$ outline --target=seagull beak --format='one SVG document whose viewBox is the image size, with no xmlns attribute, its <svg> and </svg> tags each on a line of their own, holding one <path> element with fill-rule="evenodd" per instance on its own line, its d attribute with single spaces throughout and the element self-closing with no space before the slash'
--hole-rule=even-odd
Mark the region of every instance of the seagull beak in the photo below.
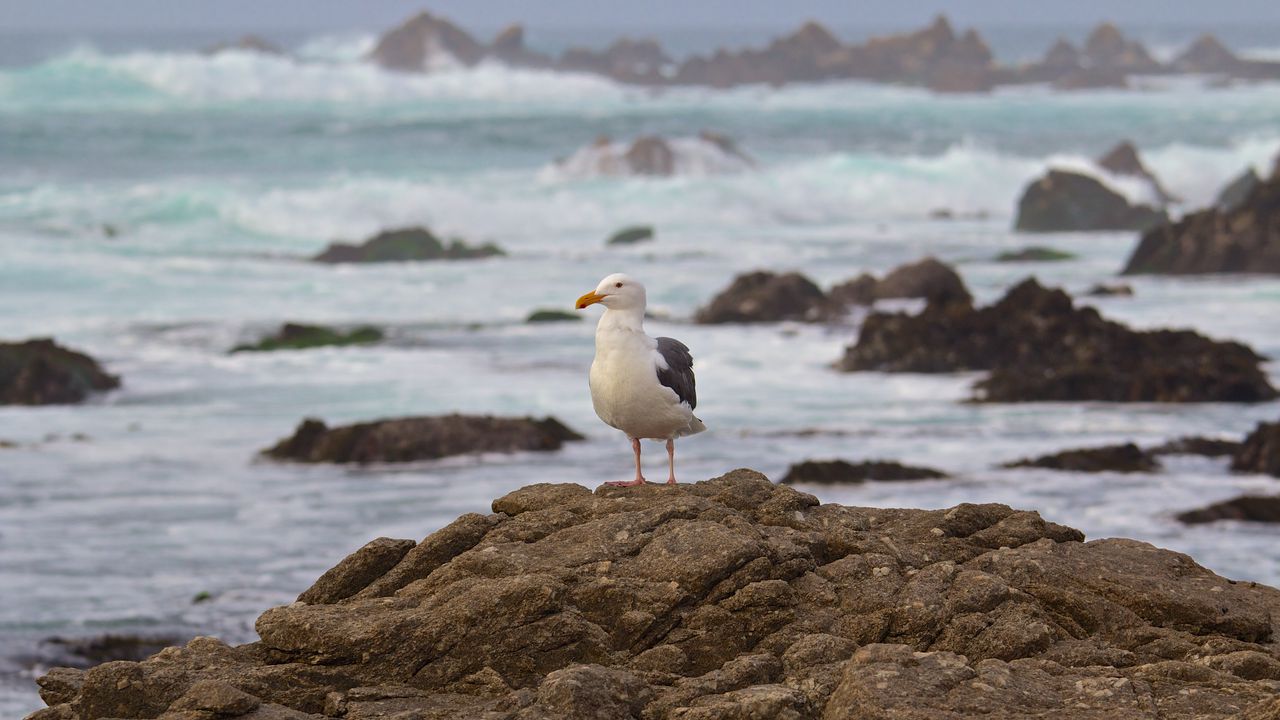
<svg viewBox="0 0 1280 720">
<path fill-rule="evenodd" d="M 581 296 L 576 303 L 576 309 L 580 310 L 597 303 L 601 302 L 606 296 L 595 293 L 597 292 L 591 291 Z"/>
</svg>

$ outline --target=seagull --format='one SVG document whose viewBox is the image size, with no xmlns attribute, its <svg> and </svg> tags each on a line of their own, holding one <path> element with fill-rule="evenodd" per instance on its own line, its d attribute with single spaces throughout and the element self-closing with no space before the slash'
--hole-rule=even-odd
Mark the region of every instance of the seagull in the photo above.
<svg viewBox="0 0 1280 720">
<path fill-rule="evenodd" d="M 641 439 L 665 440 L 669 459 L 669 484 L 675 484 L 674 438 L 700 433 L 707 428 L 692 412 L 697 405 L 692 357 L 686 344 L 669 337 L 652 338 L 644 332 L 643 323 L 646 305 L 646 291 L 641 283 L 621 272 L 604 277 L 595 290 L 582 295 L 575 304 L 578 311 L 597 303 L 606 308 L 598 323 L 595 340 L 596 351 L 588 377 L 594 409 L 603 422 L 625 433 L 630 440 L 635 457 L 636 475 L 634 480 L 607 483 L 616 486 L 637 486 L 646 482 L 641 469 Z"/>
</svg>

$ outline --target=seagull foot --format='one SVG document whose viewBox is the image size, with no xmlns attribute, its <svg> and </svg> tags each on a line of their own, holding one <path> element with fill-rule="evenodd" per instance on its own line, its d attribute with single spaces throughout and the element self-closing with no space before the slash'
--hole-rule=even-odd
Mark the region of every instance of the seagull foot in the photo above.
<svg viewBox="0 0 1280 720">
<path fill-rule="evenodd" d="M 666 484 L 670 485 L 674 485 L 678 483 L 677 482 L 674 476 L 671 476 L 666 482 Z"/>
<path fill-rule="evenodd" d="M 615 487 L 632 487 L 646 484 L 647 481 L 642 477 L 637 477 L 636 479 L 628 481 L 614 481 L 606 482 L 605 485 Z"/>
</svg>

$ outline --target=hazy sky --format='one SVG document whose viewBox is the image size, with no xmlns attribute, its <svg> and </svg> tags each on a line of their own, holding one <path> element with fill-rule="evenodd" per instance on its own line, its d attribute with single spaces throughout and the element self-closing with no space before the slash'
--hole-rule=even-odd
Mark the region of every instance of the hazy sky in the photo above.
<svg viewBox="0 0 1280 720">
<path fill-rule="evenodd" d="M 784 27 L 812 18 L 843 27 L 915 26 L 938 12 L 945 12 L 960 24 L 982 26 L 1085 24 L 1108 18 L 1121 24 L 1220 25 L 1280 22 L 1280 0 L 1081 0 L 1048 3 L 1043 0 L 958 0 L 948 3 L 937 0 L 816 0 L 785 2 L 778 0 L 453 0 L 0 0 L 0 30 L 135 31 L 170 29 L 295 30 L 382 29 L 423 8 L 446 15 L 470 28 L 491 29 L 518 20 L 539 28 L 623 27 L 648 28 L 677 27 Z"/>
</svg>

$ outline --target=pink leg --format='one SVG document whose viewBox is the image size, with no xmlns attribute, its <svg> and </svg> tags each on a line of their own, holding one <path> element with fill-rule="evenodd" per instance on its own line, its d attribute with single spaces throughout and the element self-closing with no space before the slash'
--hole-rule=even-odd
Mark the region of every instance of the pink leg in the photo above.
<svg viewBox="0 0 1280 720">
<path fill-rule="evenodd" d="M 676 481 L 674 468 L 675 464 L 674 457 L 674 439 L 667 439 L 666 447 L 669 457 L 669 478 L 667 482 L 669 484 L 676 484 Z"/>
<path fill-rule="evenodd" d="M 640 440 L 637 438 L 631 438 L 632 448 L 635 456 L 636 476 L 634 480 L 630 481 L 609 482 L 605 484 L 612 486 L 625 487 L 644 485 L 646 481 L 642 474 L 641 465 L 641 453 Z"/>
</svg>

